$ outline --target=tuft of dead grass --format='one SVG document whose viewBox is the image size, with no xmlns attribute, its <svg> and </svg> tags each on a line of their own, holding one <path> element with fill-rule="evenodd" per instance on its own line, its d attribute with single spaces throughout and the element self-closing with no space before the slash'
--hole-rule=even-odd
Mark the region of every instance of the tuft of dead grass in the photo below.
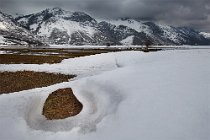
<svg viewBox="0 0 210 140">
<path fill-rule="evenodd" d="M 72 90 L 71 88 L 67 88 L 65 89 L 61 89 L 57 90 L 50 94 L 46 100 L 44 105 L 42 114 L 49 120 L 64 119 L 68 117 L 74 116 L 80 113 L 83 107 L 83 106 L 74 95 Z"/>
<path fill-rule="evenodd" d="M 68 75 L 49 73 L 42 72 L 24 71 L 20 71 L 16 72 L 0 72 L 0 94 L 5 93 L 10 93 L 24 90 L 36 88 L 40 87 L 44 87 L 52 85 L 57 83 L 66 82 L 70 79 L 76 76 L 74 75 Z"/>
</svg>

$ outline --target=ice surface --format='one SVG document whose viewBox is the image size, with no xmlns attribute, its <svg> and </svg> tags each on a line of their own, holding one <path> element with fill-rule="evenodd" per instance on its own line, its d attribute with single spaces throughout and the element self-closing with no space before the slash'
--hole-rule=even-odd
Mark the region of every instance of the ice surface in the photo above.
<svg viewBox="0 0 210 140">
<path fill-rule="evenodd" d="M 99 140 L 126 140 L 131 139 L 135 140 L 139 139 L 144 140 L 209 140 L 210 136 L 209 129 L 210 131 L 210 103 L 210 50 L 205 50 L 162 51 L 153 53 L 129 52 L 109 53 L 79 58 L 67 59 L 58 64 L 26 65 L 28 64 L 10 65 L 0 65 L 0 71 L 6 71 L 29 70 L 55 72 L 59 72 L 67 74 L 77 74 L 78 76 L 75 80 L 42 88 L 22 91 L 14 94 L 0 95 L 0 140 L 36 140 L 40 139 L 49 140 L 56 139 L 67 140 Z M 41 114 L 43 104 L 48 95 L 52 92 L 60 88 L 65 88 L 71 86 L 77 98 L 82 102 L 84 108 L 80 114 L 74 117 L 55 121 L 48 121 Z"/>
</svg>

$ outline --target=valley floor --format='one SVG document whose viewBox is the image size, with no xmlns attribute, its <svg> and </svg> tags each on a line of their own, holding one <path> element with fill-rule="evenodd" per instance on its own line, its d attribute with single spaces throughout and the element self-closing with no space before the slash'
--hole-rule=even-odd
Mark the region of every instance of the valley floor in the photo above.
<svg viewBox="0 0 210 140">
<path fill-rule="evenodd" d="M 0 64 L 0 72 L 8 71 L 13 72 L 26 70 L 29 71 L 59 73 L 69 75 L 77 75 L 77 77 L 70 81 L 61 83 L 46 87 L 20 91 L 12 94 L 0 94 L 0 140 L 39 140 L 37 139 L 50 140 L 56 139 L 64 140 L 108 140 L 126 140 L 130 139 L 135 140 L 139 139 L 144 140 L 210 140 L 210 104 L 210 49 L 184 49 L 180 50 L 171 50 L 145 53 L 138 51 L 126 51 L 105 53 L 81 57 L 65 59 L 59 63 L 51 64 Z M 60 120 L 47 120 L 42 114 L 43 105 L 49 94 L 56 90 L 63 88 L 71 88 L 78 100 L 82 103 L 83 107 L 82 111 L 76 116 Z"/>
</svg>

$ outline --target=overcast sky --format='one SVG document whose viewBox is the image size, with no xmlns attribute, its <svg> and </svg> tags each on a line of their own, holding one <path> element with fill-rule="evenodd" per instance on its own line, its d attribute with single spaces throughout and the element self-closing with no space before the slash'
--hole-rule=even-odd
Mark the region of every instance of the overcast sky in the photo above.
<svg viewBox="0 0 210 140">
<path fill-rule="evenodd" d="M 210 32 L 210 0 L 0 0 L 0 10 L 9 14 L 19 13 L 22 14 L 27 14 L 40 11 L 47 8 L 56 7 L 60 7 L 66 10 L 73 11 L 83 11 L 89 14 L 94 17 L 103 18 L 131 17 L 147 20 L 157 21 L 160 22 L 175 26 L 189 26 L 201 31 L 206 31 Z"/>
</svg>

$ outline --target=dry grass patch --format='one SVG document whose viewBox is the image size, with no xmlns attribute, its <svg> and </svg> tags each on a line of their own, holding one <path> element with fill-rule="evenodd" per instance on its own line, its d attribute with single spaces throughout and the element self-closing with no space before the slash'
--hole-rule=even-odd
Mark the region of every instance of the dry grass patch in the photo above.
<svg viewBox="0 0 210 140">
<path fill-rule="evenodd" d="M 60 63 L 63 59 L 79 57 L 88 56 L 103 53 L 107 52 L 108 51 L 100 50 L 91 50 L 75 49 L 71 50 L 65 49 L 67 50 L 61 49 L 0 49 L 0 51 L 6 51 L 4 52 L 8 54 L 0 54 L 0 64 L 21 64 L 19 63 L 28 64 L 40 64 L 47 63 L 51 64 L 56 63 Z"/>
<path fill-rule="evenodd" d="M 65 88 L 67 89 L 61 89 L 57 90 L 50 94 L 46 100 L 44 105 L 42 114 L 48 119 L 51 120 L 59 119 L 63 119 L 69 117 L 74 116 L 80 113 L 83 107 L 83 106 L 77 99 L 74 95 L 73 92 L 70 88 Z"/>
<path fill-rule="evenodd" d="M 49 86 L 58 83 L 65 82 L 69 81 L 67 80 L 76 76 L 72 75 L 68 75 L 49 73 L 42 72 L 24 71 L 20 71 L 16 72 L 0 72 L 0 94 L 4 93 L 8 93 L 20 91 L 30 89 Z"/>
<path fill-rule="evenodd" d="M 52 56 L 46 56 L 30 55 L 26 55 L 10 54 L 1 54 L 0 57 L 0 64 L 22 64 L 20 63 L 27 64 L 39 64 L 48 63 L 50 64 L 55 63 L 59 63 L 64 59 L 68 58 L 68 57 Z"/>
</svg>

